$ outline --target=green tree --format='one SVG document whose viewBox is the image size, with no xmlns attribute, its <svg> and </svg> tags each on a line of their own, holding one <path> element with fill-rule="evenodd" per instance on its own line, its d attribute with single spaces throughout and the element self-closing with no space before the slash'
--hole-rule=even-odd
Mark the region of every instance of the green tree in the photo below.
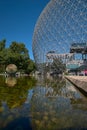
<svg viewBox="0 0 87 130">
<path fill-rule="evenodd" d="M 4 38 L 1 42 L 0 40 L 0 72 L 3 72 L 5 68 L 5 58 L 6 54 L 5 47 L 6 40 Z"/>
<path fill-rule="evenodd" d="M 29 73 L 27 74 L 31 73 L 31 72 L 36 70 L 35 62 L 33 60 L 29 60 L 28 66 L 26 70 L 26 73 Z"/>
<path fill-rule="evenodd" d="M 51 68 L 52 70 L 58 72 L 59 73 L 63 73 L 65 71 L 66 67 L 62 60 L 60 59 L 54 59 L 53 64 L 52 62 Z"/>
<path fill-rule="evenodd" d="M 26 48 L 24 43 L 12 42 L 12 43 L 9 48 L 10 48 L 11 51 L 15 53 L 20 53 L 18 54 L 24 55 L 29 57 L 27 48 Z"/>
<path fill-rule="evenodd" d="M 1 52 L 4 48 L 5 50 L 5 45 L 6 41 L 4 38 L 1 42 L 0 40 L 0 50 Z"/>
<path fill-rule="evenodd" d="M 25 70 L 27 69 L 28 65 L 28 60 L 30 59 L 29 56 L 28 51 L 24 44 L 22 43 L 12 42 L 12 43 L 9 48 L 10 50 L 10 55 L 9 59 L 11 63 L 15 63 L 17 65 L 18 69 L 26 71 Z"/>
<path fill-rule="evenodd" d="M 20 43 L 13 41 L 15 42 L 12 42 L 10 46 L 8 47 L 10 48 L 5 48 L 5 44 L 6 40 L 2 40 L 1 42 L 0 40 L 0 72 L 4 72 L 7 65 L 10 64 L 15 64 L 17 66 L 18 70 L 18 71 L 22 71 L 29 74 L 30 73 L 35 69 L 35 63 L 31 60 L 29 56 L 28 49 L 26 48 L 24 43 Z"/>
</svg>

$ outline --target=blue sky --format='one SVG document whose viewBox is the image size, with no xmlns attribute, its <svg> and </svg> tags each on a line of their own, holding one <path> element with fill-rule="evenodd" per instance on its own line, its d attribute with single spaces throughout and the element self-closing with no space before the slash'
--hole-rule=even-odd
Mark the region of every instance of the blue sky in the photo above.
<svg viewBox="0 0 87 130">
<path fill-rule="evenodd" d="M 13 40 L 14 41 L 25 43 L 25 44 L 29 51 L 30 58 L 33 59 L 32 46 L 32 38 L 35 25 L 40 14 L 44 8 L 50 0 L 0 0 L 0 41 L 4 39 L 5 37 L 6 41 L 6 47 L 10 47 L 9 46 Z"/>
</svg>

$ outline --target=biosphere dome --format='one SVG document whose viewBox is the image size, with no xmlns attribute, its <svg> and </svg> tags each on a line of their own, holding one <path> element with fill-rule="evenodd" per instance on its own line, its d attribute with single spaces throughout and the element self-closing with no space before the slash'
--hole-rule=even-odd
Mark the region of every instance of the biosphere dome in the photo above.
<svg viewBox="0 0 87 130">
<path fill-rule="evenodd" d="M 87 42 L 87 0 L 51 0 L 42 12 L 36 24 L 33 36 L 33 42 L 32 46 L 34 58 L 37 65 L 39 68 L 39 65 L 46 62 L 46 54 L 51 51 L 53 51 L 58 54 L 70 53 L 70 47 L 72 43 L 80 43 Z"/>
</svg>

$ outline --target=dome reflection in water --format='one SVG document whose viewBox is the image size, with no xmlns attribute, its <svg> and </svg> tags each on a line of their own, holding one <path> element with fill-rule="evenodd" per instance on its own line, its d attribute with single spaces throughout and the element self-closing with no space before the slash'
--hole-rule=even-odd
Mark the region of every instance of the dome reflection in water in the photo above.
<svg viewBox="0 0 87 130">
<path fill-rule="evenodd" d="M 39 76 L 37 79 L 37 83 L 35 78 L 25 77 L 17 78 L 16 81 L 17 81 L 14 87 L 8 87 L 5 82 L 5 78 L 4 77 L 0 77 L 0 129 L 3 130 L 11 130 L 11 129 L 15 130 L 19 129 L 28 130 L 30 129 L 35 130 L 52 130 L 71 129 L 78 129 L 82 128 L 86 129 L 87 127 L 87 97 L 86 97 L 81 93 L 69 82 L 66 79 L 62 78 L 55 77 L 55 78 L 50 77 L 46 79 L 42 78 L 44 77 Z"/>
</svg>

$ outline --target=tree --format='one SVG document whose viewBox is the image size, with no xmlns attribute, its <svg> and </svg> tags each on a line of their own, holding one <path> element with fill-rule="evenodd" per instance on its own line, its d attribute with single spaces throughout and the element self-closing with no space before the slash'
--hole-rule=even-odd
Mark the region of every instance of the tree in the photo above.
<svg viewBox="0 0 87 130">
<path fill-rule="evenodd" d="M 65 71 L 66 67 L 66 66 L 61 59 L 54 59 L 54 60 L 51 66 L 52 70 L 56 72 L 57 73 L 63 73 Z"/>
<path fill-rule="evenodd" d="M 26 74 L 27 72 L 28 74 L 31 73 L 31 72 L 36 70 L 36 68 L 35 64 L 33 60 L 29 60 L 29 62 L 28 66 L 26 70 Z"/>
<path fill-rule="evenodd" d="M 1 42 L 0 40 L 0 72 L 3 72 L 5 68 L 5 54 L 6 56 L 5 46 L 6 40 L 4 38 Z"/>
<path fill-rule="evenodd" d="M 4 48 L 5 50 L 5 45 L 6 41 L 4 38 L 1 42 L 0 40 L 0 50 L 1 52 Z"/>
<path fill-rule="evenodd" d="M 25 44 L 16 42 L 12 42 L 12 43 L 9 48 L 10 48 L 10 49 L 13 53 L 17 53 L 23 55 L 29 56 L 28 53 L 28 51 L 26 47 L 25 48 Z"/>
<path fill-rule="evenodd" d="M 0 43 L 0 70 L 1 68 L 0 72 L 2 72 L 6 70 L 4 69 L 8 66 L 7 65 L 11 64 L 15 64 L 17 67 L 19 71 L 21 71 L 25 72 L 29 74 L 31 72 L 35 69 L 35 65 L 33 61 L 31 60 L 29 56 L 28 49 L 26 48 L 24 43 L 12 42 L 10 46 L 8 47 L 10 48 L 5 48 L 5 40 L 2 40 Z"/>
<path fill-rule="evenodd" d="M 28 60 L 30 59 L 29 56 L 28 51 L 24 44 L 22 43 L 12 42 L 12 43 L 9 48 L 10 50 L 11 56 L 10 54 L 9 60 L 10 58 L 10 62 L 12 62 L 16 64 L 19 70 L 21 70 L 25 71 L 26 68 L 27 70 L 28 64 Z"/>
</svg>

